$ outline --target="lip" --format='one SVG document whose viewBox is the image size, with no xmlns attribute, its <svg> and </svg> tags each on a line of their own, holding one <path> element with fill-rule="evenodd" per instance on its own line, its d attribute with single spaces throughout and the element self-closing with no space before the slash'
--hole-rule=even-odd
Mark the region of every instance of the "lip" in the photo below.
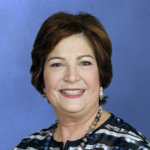
<svg viewBox="0 0 150 150">
<path fill-rule="evenodd" d="M 78 98 L 82 96 L 85 92 L 86 90 L 85 89 L 73 88 L 65 88 L 67 89 L 63 89 L 59 90 L 62 96 L 63 96 L 67 98 Z M 64 94 L 62 91 L 65 90 L 73 90 L 71 91 L 79 90 L 83 90 L 83 92 L 79 94 L 74 95 L 70 95 Z"/>
</svg>

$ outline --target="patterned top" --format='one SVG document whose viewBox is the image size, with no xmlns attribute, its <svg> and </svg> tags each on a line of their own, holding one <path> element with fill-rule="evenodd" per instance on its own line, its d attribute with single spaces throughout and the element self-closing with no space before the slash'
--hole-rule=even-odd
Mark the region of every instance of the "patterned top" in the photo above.
<svg viewBox="0 0 150 150">
<path fill-rule="evenodd" d="M 150 150 L 150 144 L 146 138 L 139 132 L 127 123 L 122 120 L 111 114 L 111 117 L 103 124 L 99 127 L 88 137 L 88 141 L 84 149 L 87 150 Z M 55 141 L 53 138 L 54 137 L 50 138 L 49 133 L 53 126 L 50 127 L 42 130 L 29 136 L 21 141 L 21 143 L 15 148 L 13 150 L 83 150 L 79 146 L 82 140 L 83 139 L 81 139 L 74 141 L 67 141 L 65 146 L 64 149 L 63 148 L 63 144 L 64 143 Z"/>
</svg>

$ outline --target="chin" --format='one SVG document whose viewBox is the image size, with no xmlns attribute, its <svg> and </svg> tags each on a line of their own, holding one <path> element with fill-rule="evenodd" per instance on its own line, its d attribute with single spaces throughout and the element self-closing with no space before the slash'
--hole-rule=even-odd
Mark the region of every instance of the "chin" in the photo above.
<svg viewBox="0 0 150 150">
<path fill-rule="evenodd" d="M 63 111 L 70 113 L 78 113 L 83 111 L 84 109 L 84 107 L 80 105 L 81 106 L 77 105 L 78 106 L 72 105 L 74 106 L 70 106 L 66 107 L 67 106 L 63 107 Z"/>
</svg>

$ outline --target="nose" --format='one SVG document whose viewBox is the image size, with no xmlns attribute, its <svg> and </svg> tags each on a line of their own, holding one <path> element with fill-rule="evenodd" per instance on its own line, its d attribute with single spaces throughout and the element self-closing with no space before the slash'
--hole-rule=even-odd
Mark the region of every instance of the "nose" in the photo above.
<svg viewBox="0 0 150 150">
<path fill-rule="evenodd" d="M 68 66 L 66 70 L 66 75 L 65 73 L 64 81 L 71 83 L 75 83 L 75 82 L 79 81 L 80 77 L 79 76 L 78 68 L 77 67 L 69 66 Z"/>
</svg>

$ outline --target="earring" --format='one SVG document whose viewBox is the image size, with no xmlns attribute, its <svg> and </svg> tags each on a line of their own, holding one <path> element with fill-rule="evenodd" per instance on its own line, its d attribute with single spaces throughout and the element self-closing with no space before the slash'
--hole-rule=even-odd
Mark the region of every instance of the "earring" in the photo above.
<svg viewBox="0 0 150 150">
<path fill-rule="evenodd" d="M 100 88 L 100 100 L 102 101 L 103 100 L 105 96 L 104 95 L 104 91 L 102 85 Z"/>
<path fill-rule="evenodd" d="M 42 97 L 44 98 L 48 97 L 46 95 L 45 89 L 43 89 L 43 92 Z"/>
</svg>

